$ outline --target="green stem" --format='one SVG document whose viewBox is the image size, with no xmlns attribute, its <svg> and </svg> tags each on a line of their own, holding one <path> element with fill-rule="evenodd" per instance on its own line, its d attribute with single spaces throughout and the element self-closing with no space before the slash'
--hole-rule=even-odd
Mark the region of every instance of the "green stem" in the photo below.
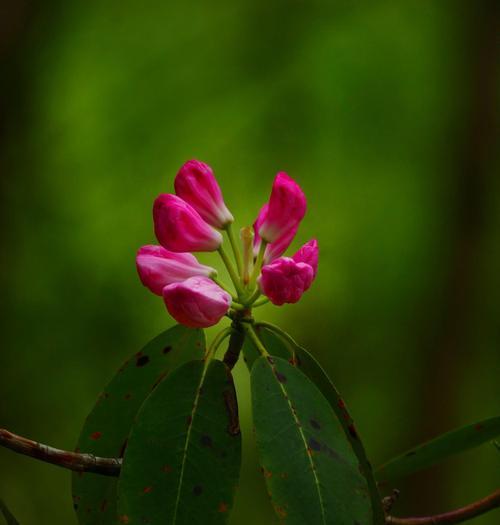
<svg viewBox="0 0 500 525">
<path fill-rule="evenodd" d="M 245 300 L 245 303 L 249 306 L 253 306 L 253 304 L 258 298 L 261 294 L 261 293 L 258 287 L 246 302 Z"/>
<path fill-rule="evenodd" d="M 266 304 L 269 302 L 269 298 L 267 297 L 262 297 L 262 298 L 258 300 L 252 304 L 252 307 L 258 307 Z"/>
<path fill-rule="evenodd" d="M 274 333 L 284 340 L 290 346 L 292 351 L 294 352 L 294 349 L 299 346 L 295 340 L 287 333 L 283 330 L 277 326 L 271 323 L 262 321 L 262 322 L 258 321 L 257 326 L 261 327 L 266 328 Z"/>
<path fill-rule="evenodd" d="M 262 356 L 269 357 L 270 355 L 267 351 L 254 329 L 253 325 L 249 323 L 242 323 L 242 325 L 245 329 L 250 338 Z"/>
<path fill-rule="evenodd" d="M 232 223 L 229 223 L 226 227 L 226 231 L 230 242 L 236 263 L 239 276 L 242 276 L 243 267 L 241 255 L 239 247 L 235 237 Z"/>
<path fill-rule="evenodd" d="M 237 275 L 233 265 L 224 249 L 222 245 L 217 249 L 228 271 L 230 277 L 237 291 L 238 295 L 242 295 L 243 291 L 240 283 L 238 275 Z"/>
<path fill-rule="evenodd" d="M 228 327 L 223 330 L 217 334 L 210 346 L 205 355 L 205 359 L 207 364 L 214 356 L 218 348 L 224 340 L 226 338 L 231 334 L 233 329 L 230 327 Z"/>
<path fill-rule="evenodd" d="M 236 301 L 233 301 L 231 304 L 231 308 L 233 308 L 237 311 L 242 311 L 247 309 L 247 307 L 240 303 Z"/>
</svg>

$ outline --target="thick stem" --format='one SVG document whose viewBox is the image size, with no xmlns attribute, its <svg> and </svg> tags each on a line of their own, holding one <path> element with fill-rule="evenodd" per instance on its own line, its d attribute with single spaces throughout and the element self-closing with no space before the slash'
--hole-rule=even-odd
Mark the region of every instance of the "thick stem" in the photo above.
<svg viewBox="0 0 500 525">
<path fill-rule="evenodd" d="M 107 458 L 97 457 L 91 454 L 78 453 L 62 450 L 30 440 L 21 436 L 16 435 L 5 429 L 0 429 L 0 445 L 18 453 L 77 472 L 91 472 L 103 475 L 118 477 L 119 475 L 122 461 L 118 458 Z"/>
<path fill-rule="evenodd" d="M 240 325 L 240 323 L 233 322 L 233 330 L 229 341 L 228 348 L 224 356 L 223 361 L 228 367 L 231 371 L 233 369 L 237 362 L 239 358 L 241 350 L 243 346 L 245 335 L 243 328 Z"/>
<path fill-rule="evenodd" d="M 392 525 L 427 525 L 450 524 L 460 523 L 476 517 L 496 508 L 500 507 L 500 489 L 494 492 L 490 495 L 480 500 L 458 509 L 442 514 L 424 517 L 416 517 L 402 518 L 390 516 L 386 516 L 386 523 Z"/>
</svg>

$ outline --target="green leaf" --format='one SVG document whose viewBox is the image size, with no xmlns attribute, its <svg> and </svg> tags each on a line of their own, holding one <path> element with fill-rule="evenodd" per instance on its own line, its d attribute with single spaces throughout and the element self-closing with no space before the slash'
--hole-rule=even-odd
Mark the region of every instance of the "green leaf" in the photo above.
<svg viewBox="0 0 500 525">
<path fill-rule="evenodd" d="M 147 399 L 139 412 L 130 435 L 118 487 L 118 506 L 119 522 L 133 525 L 147 523 L 175 525 L 213 525 L 226 523 L 233 501 L 240 470 L 241 456 L 241 441 L 235 391 L 230 370 L 220 361 L 212 359 L 208 365 L 201 361 L 193 361 L 182 366 L 161 383 Z"/>
<path fill-rule="evenodd" d="M 159 381 L 183 363 L 203 357 L 205 346 L 204 333 L 200 330 L 194 330 L 178 325 L 161 334 L 147 344 L 144 348 L 125 363 L 100 395 L 95 406 L 87 418 L 82 430 L 77 446 L 77 450 L 103 457 L 122 457 L 131 425 L 137 412 L 144 400 Z M 116 491 L 117 479 L 90 473 L 76 473 L 72 475 L 73 483 L 73 501 L 80 525 L 111 525 L 116 523 Z"/>
<path fill-rule="evenodd" d="M 307 351 L 294 342 L 291 338 L 286 340 L 265 327 L 257 325 L 256 329 L 268 352 L 273 356 L 286 357 L 290 356 L 290 351 L 295 355 L 294 363 L 318 388 L 330 404 L 344 431 L 346 437 L 350 443 L 358 459 L 362 471 L 369 487 L 375 525 L 385 525 L 385 514 L 382 506 L 381 499 L 371 465 L 368 459 L 362 442 L 353 420 L 344 401 L 328 376 L 316 359 Z"/>
<path fill-rule="evenodd" d="M 282 358 L 271 358 L 259 357 L 254 364 L 251 373 L 252 402 L 257 443 L 262 469 L 275 511 L 279 518 L 288 525 L 334 525 L 359 523 L 365 525 L 372 523 L 371 505 L 366 480 L 359 470 L 359 462 L 328 402 L 315 385 L 301 372 Z"/>
<path fill-rule="evenodd" d="M 301 347 L 295 346 L 295 353 L 297 366 L 308 378 L 312 380 L 329 402 L 342 426 L 346 437 L 349 441 L 358 459 L 362 472 L 366 478 L 369 490 L 375 524 L 380 525 L 385 525 L 385 514 L 382 504 L 381 498 L 374 475 L 372 467 L 368 459 L 365 449 L 358 432 L 355 426 L 354 421 L 347 408 L 346 404 L 324 370 L 311 354 Z"/>
<path fill-rule="evenodd" d="M 19 525 L 19 523 L 10 511 L 4 502 L 0 498 L 0 511 L 3 516 L 5 519 L 7 525 Z"/>
<path fill-rule="evenodd" d="M 391 460 L 375 470 L 378 481 L 385 481 L 399 478 L 429 467 L 449 457 L 488 442 L 500 435 L 500 416 L 491 418 L 454 430 L 422 444 Z"/>
</svg>

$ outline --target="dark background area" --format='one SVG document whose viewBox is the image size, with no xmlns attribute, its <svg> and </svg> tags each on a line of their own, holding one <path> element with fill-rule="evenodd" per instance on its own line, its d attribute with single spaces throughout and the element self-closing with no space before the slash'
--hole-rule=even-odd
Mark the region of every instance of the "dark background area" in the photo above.
<svg viewBox="0 0 500 525">
<path fill-rule="evenodd" d="M 104 2 L 28 2 L 3 0 L 0 4 L 0 207 L 1 227 L 0 426 L 61 448 L 73 448 L 83 421 L 99 392 L 123 360 L 172 322 L 159 299 L 140 286 L 134 266 L 135 249 L 153 241 L 151 205 L 157 193 L 171 191 L 176 170 L 189 157 L 204 160 L 214 168 L 239 227 L 252 222 L 278 170 L 286 170 L 307 192 L 309 209 L 292 249 L 317 236 L 322 251 L 316 283 L 298 305 L 261 308 L 256 316 L 280 324 L 321 361 L 348 402 L 374 465 L 409 447 L 462 424 L 498 414 L 500 393 L 500 189 L 498 152 L 498 3 L 491 1 L 328 2 L 324 1 Z M 424 514 L 447 510 L 484 496 L 499 485 L 500 457 L 492 446 L 486 445 L 395 485 L 402 491 L 395 515 Z M 22 524 L 75 525 L 68 472 L 0 449 L 0 493 Z M 237 370 L 246 454 L 241 485 L 232 524 L 275 523 L 257 467 L 249 412 L 248 375 L 242 365 Z M 499 512 L 476 519 L 477 525 L 498 524 Z M 217 265 L 215 255 L 201 258 Z"/>
</svg>

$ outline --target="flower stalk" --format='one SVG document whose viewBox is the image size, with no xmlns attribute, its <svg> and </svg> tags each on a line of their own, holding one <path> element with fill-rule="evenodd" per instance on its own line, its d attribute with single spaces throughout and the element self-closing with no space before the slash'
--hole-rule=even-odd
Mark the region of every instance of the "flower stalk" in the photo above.
<svg viewBox="0 0 500 525">
<path fill-rule="evenodd" d="M 241 276 L 243 271 L 243 266 L 241 254 L 238 244 L 235 237 L 233 228 L 230 222 L 225 228 L 233 253 L 236 263 L 237 270 L 239 275 Z"/>
<path fill-rule="evenodd" d="M 239 277 L 228 255 L 224 249 L 222 245 L 218 248 L 218 252 L 223 262 L 226 267 L 232 282 L 238 294 L 238 297 L 240 297 L 244 294 L 241 286 Z"/>
<path fill-rule="evenodd" d="M 250 275 L 253 267 L 253 241 L 254 235 L 251 227 L 246 227 L 241 229 L 240 234 L 241 239 L 243 247 L 243 259 L 242 280 L 245 287 L 249 284 L 250 279 Z"/>
</svg>

